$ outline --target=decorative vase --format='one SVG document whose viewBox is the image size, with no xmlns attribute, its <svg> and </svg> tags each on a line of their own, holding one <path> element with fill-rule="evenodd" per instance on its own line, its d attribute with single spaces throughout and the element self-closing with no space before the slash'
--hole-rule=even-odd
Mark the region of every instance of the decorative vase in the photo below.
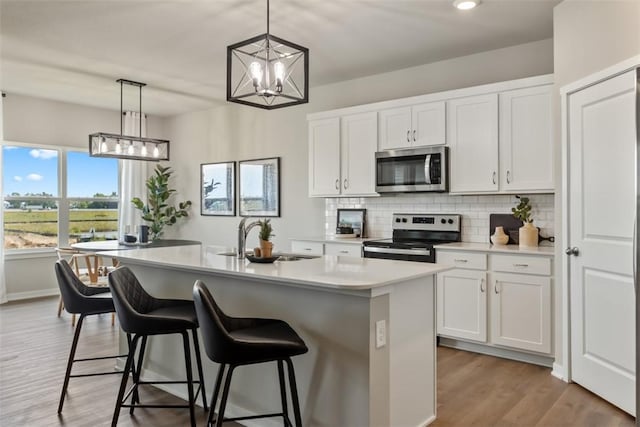
<svg viewBox="0 0 640 427">
<path fill-rule="evenodd" d="M 261 240 L 260 241 L 261 257 L 264 258 L 268 258 L 272 257 L 272 255 L 273 243 L 269 241 Z"/>
<path fill-rule="evenodd" d="M 519 246 L 524 247 L 538 247 L 538 229 L 530 222 L 526 222 L 519 230 Z"/>
<path fill-rule="evenodd" d="M 503 227 L 501 226 L 497 226 L 494 233 L 491 237 L 491 242 L 495 245 L 505 245 L 507 244 L 509 240 L 509 236 L 505 233 Z"/>
</svg>

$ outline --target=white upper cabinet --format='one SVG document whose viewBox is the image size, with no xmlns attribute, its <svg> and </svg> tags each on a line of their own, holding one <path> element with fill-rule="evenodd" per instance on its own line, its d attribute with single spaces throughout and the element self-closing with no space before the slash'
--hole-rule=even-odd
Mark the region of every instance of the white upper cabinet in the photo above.
<svg viewBox="0 0 640 427">
<path fill-rule="evenodd" d="M 443 145 L 446 141 L 445 101 L 440 101 L 412 106 L 386 109 L 379 112 L 379 129 L 380 133 L 379 150 L 386 150 L 434 145 Z"/>
<path fill-rule="evenodd" d="M 375 189 L 375 155 L 377 144 L 377 114 L 372 112 L 325 119 L 309 121 L 308 126 L 309 150 L 309 195 L 318 197 L 349 196 L 377 196 Z"/>
<path fill-rule="evenodd" d="M 448 132 L 450 151 L 450 167 L 451 173 L 450 192 L 497 192 L 499 183 L 498 168 L 498 94 L 489 94 L 455 99 L 447 102 Z"/>
<path fill-rule="evenodd" d="M 309 158 L 309 196 L 334 196 L 340 194 L 340 118 L 334 118 L 311 121 L 308 124 Z"/>
<path fill-rule="evenodd" d="M 375 191 L 375 155 L 377 144 L 377 116 L 375 112 L 345 116 L 341 118 L 341 191 L 343 195 L 378 195 Z"/>
<path fill-rule="evenodd" d="M 503 92 L 500 96 L 500 189 L 509 192 L 553 190 L 553 160 L 552 93 L 552 87 L 548 85 Z"/>
</svg>

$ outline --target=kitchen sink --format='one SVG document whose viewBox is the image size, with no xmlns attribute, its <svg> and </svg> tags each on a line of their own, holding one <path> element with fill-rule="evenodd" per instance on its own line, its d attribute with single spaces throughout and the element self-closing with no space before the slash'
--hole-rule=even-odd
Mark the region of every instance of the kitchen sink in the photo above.
<svg viewBox="0 0 640 427">
<path fill-rule="evenodd" d="M 310 259 L 319 258 L 319 256 L 287 253 L 281 253 L 275 252 L 277 253 L 273 253 L 273 257 L 279 257 L 279 261 L 296 261 L 306 259 Z M 216 255 L 229 256 L 237 256 L 236 252 L 221 252 Z M 247 255 L 253 255 L 253 252 L 246 252 Z"/>
</svg>

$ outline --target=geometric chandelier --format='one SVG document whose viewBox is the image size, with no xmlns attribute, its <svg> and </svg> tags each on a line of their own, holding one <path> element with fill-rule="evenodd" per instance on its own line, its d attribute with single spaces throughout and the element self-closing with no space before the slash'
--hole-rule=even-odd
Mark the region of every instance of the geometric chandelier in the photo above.
<svg viewBox="0 0 640 427">
<path fill-rule="evenodd" d="M 308 84 L 309 52 L 307 48 L 269 34 L 269 0 L 267 0 L 267 32 L 263 34 L 227 47 L 227 101 L 233 102 L 270 110 L 304 103 L 308 103 Z"/>
<path fill-rule="evenodd" d="M 158 139 L 142 137 L 142 87 L 147 84 L 123 79 L 116 80 L 121 85 L 120 114 L 120 134 L 114 134 L 101 132 L 95 133 L 89 135 L 89 152 L 90 156 L 152 161 L 169 160 L 169 141 Z M 135 86 L 139 88 L 139 110 L 140 114 L 139 127 L 139 136 L 123 135 L 123 84 Z"/>
</svg>

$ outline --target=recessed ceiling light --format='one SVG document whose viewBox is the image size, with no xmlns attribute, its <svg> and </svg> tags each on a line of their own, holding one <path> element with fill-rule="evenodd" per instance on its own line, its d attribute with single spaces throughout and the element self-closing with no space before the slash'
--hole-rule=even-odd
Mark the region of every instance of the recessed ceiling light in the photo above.
<svg viewBox="0 0 640 427">
<path fill-rule="evenodd" d="M 482 2 L 479 0 L 456 0 L 452 3 L 457 9 L 462 10 L 467 10 L 472 9 L 479 5 Z"/>
</svg>

